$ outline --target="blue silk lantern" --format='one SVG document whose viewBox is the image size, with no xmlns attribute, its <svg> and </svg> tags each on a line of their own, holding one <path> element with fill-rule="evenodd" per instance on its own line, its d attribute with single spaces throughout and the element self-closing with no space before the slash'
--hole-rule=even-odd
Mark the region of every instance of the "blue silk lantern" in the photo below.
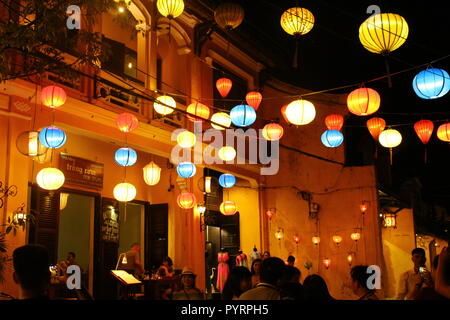
<svg viewBox="0 0 450 320">
<path fill-rule="evenodd" d="M 327 130 L 322 134 L 321 139 L 322 142 L 326 147 L 333 148 L 337 147 L 341 145 L 344 139 L 343 135 L 340 131 L 336 130 Z"/>
<path fill-rule="evenodd" d="M 39 134 L 39 139 L 42 145 L 43 145 L 48 148 L 57 148 L 61 147 L 65 144 L 66 140 L 66 135 L 64 131 L 56 127 L 45 127 Z"/>
<path fill-rule="evenodd" d="M 127 166 L 131 166 L 135 164 L 137 160 L 137 154 L 135 150 L 131 148 L 121 148 L 116 151 L 115 156 L 115 161 L 120 165 L 125 167 Z"/>
<path fill-rule="evenodd" d="M 193 163 L 189 162 L 182 162 L 178 164 L 177 168 L 177 172 L 180 177 L 185 178 L 189 178 L 193 177 L 196 173 L 196 167 Z"/>
<path fill-rule="evenodd" d="M 236 179 L 234 175 L 225 173 L 219 176 L 219 184 L 224 188 L 230 188 L 234 186 L 236 182 Z"/>
<path fill-rule="evenodd" d="M 430 68 L 420 72 L 414 77 L 412 85 L 415 92 L 420 98 L 425 99 L 434 99 L 439 98 L 447 94 L 450 89 L 450 79 L 449 75 L 445 70 L 441 69 L 434 68 Z"/>
<path fill-rule="evenodd" d="M 255 122 L 256 118 L 256 114 L 255 110 L 251 106 L 243 104 L 235 106 L 231 109 L 230 113 L 230 117 L 233 124 L 239 127 L 245 127 L 249 126 Z"/>
</svg>

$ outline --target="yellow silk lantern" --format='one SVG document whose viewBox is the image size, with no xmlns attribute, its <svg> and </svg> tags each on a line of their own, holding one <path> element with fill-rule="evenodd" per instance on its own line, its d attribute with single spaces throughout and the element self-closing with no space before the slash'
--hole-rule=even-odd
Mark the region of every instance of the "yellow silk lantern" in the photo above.
<svg viewBox="0 0 450 320">
<path fill-rule="evenodd" d="M 157 3 L 157 8 L 160 14 L 170 19 L 176 18 L 182 14 L 184 10 L 184 4 L 183 0 L 158 0 Z"/>
<path fill-rule="evenodd" d="M 312 13 L 308 10 L 304 8 L 298 7 L 294 7 L 287 10 L 282 14 L 280 24 L 284 31 L 291 35 L 298 36 L 303 35 L 309 32 L 313 28 L 315 19 Z"/>
<path fill-rule="evenodd" d="M 137 193 L 136 189 L 133 184 L 127 183 L 118 183 L 114 188 L 113 192 L 115 199 L 122 202 L 126 202 L 131 201 L 136 197 L 136 193 Z"/>
<path fill-rule="evenodd" d="M 332 238 L 334 243 L 335 241 L 336 245 L 339 245 L 340 242 L 342 242 L 342 237 L 338 235 L 334 235 Z"/>
<path fill-rule="evenodd" d="M 221 203 L 220 208 L 220 212 L 224 215 L 228 215 L 226 216 L 233 215 L 237 212 L 237 208 L 235 203 L 232 201 L 225 201 Z"/>
<path fill-rule="evenodd" d="M 36 181 L 39 186 L 43 189 L 48 190 L 56 190 L 60 188 L 64 183 L 65 179 L 63 172 L 58 169 L 54 168 L 45 168 L 41 170 L 40 170 L 36 177 Z"/>
<path fill-rule="evenodd" d="M 161 168 L 156 164 L 152 161 L 143 168 L 143 174 L 145 183 L 150 186 L 155 185 L 160 181 L 160 178 Z"/>
<path fill-rule="evenodd" d="M 211 125 L 214 129 L 221 130 L 225 130 L 225 129 L 230 127 L 231 123 L 231 119 L 229 115 L 227 113 L 221 112 L 217 112 L 219 113 L 214 113 L 211 118 L 212 123 Z"/>
<path fill-rule="evenodd" d="M 157 98 L 158 101 L 165 104 L 165 105 L 160 104 L 156 102 L 154 104 L 154 111 L 162 115 L 167 115 L 173 112 L 176 107 L 176 102 L 172 97 L 168 96 L 161 96 Z M 167 105 L 169 106 L 164 106 Z"/>
<path fill-rule="evenodd" d="M 360 239 L 361 235 L 360 233 L 356 232 L 351 234 L 351 239 L 355 241 L 358 241 Z"/>
<path fill-rule="evenodd" d="M 312 241 L 314 245 L 318 245 L 320 242 L 320 237 L 316 236 L 314 236 L 313 238 L 312 236 Z"/>
<path fill-rule="evenodd" d="M 226 161 L 231 161 L 235 159 L 236 155 L 236 151 L 233 147 L 229 146 L 225 146 L 221 148 L 220 148 L 218 152 L 218 155 L 221 160 Z"/>
<path fill-rule="evenodd" d="M 306 100 L 300 99 L 301 100 L 296 100 L 290 103 L 287 107 L 285 113 L 286 117 L 291 124 L 300 125 L 305 125 L 311 123 L 314 119 L 316 115 L 316 111 L 314 105 L 310 102 Z"/>
<path fill-rule="evenodd" d="M 389 148 L 390 152 L 390 162 L 392 165 L 392 148 L 396 147 L 400 144 L 402 140 L 402 136 L 400 132 L 394 129 L 387 129 L 389 130 L 385 130 L 380 134 L 379 139 L 380 144 L 384 147 Z"/>
<path fill-rule="evenodd" d="M 196 142 L 196 138 L 195 134 L 189 131 L 183 131 L 177 135 L 177 141 L 178 145 L 182 148 L 190 148 L 194 146 Z"/>
</svg>

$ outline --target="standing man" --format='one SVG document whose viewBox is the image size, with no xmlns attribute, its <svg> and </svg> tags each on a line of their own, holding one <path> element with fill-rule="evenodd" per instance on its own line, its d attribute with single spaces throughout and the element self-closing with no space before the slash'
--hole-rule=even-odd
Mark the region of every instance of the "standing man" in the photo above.
<svg viewBox="0 0 450 320">
<path fill-rule="evenodd" d="M 133 274 L 136 278 L 142 277 L 145 272 L 140 259 L 140 245 L 137 243 L 133 243 L 130 248 L 130 249 L 126 254 L 127 265 L 123 265 L 123 269 L 127 270 L 129 273 Z"/>
<path fill-rule="evenodd" d="M 425 254 L 425 250 L 421 248 L 414 248 L 411 253 L 412 257 L 411 259 L 414 265 L 414 268 L 403 273 L 400 279 L 398 292 L 397 296 L 397 300 L 413 300 L 413 293 L 417 290 L 414 290 L 416 285 L 422 282 L 421 279 L 420 268 L 425 266 L 426 259 Z"/>
</svg>

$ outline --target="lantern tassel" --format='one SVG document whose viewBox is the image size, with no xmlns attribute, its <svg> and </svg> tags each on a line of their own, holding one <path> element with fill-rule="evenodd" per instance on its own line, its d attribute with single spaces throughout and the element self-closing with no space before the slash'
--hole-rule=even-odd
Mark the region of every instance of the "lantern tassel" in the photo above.
<svg viewBox="0 0 450 320">
<path fill-rule="evenodd" d="M 392 82 L 390 72 L 390 66 L 389 64 L 388 57 L 386 54 L 384 61 L 385 61 L 385 65 L 387 74 L 388 86 L 390 88 L 392 88 Z"/>
<path fill-rule="evenodd" d="M 375 146 L 374 159 L 377 159 L 378 157 L 378 148 L 377 143 Z"/>
<path fill-rule="evenodd" d="M 391 167 L 393 163 L 392 157 L 393 159 L 392 154 L 392 148 L 390 148 L 390 163 Z"/>
<path fill-rule="evenodd" d="M 297 69 L 298 67 L 298 42 L 299 42 L 297 38 L 296 40 L 295 51 L 293 61 L 293 68 Z"/>
<path fill-rule="evenodd" d="M 424 159 L 426 165 L 427 163 L 427 147 L 425 145 Z"/>
</svg>

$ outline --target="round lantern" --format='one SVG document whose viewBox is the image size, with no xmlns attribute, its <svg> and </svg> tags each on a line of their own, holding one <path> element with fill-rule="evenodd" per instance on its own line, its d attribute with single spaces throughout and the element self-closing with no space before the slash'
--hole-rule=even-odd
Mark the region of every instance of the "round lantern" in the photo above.
<svg viewBox="0 0 450 320">
<path fill-rule="evenodd" d="M 161 96 L 157 98 L 157 102 L 158 101 L 165 104 L 165 105 L 160 104 L 156 102 L 154 104 L 154 111 L 162 115 L 167 115 L 173 112 L 176 107 L 176 102 L 172 97 L 168 96 Z M 164 106 L 167 105 L 169 106 Z"/>
<path fill-rule="evenodd" d="M 193 163 L 189 162 L 182 162 L 178 164 L 177 169 L 176 169 L 179 176 L 183 178 L 189 178 L 193 177 L 196 173 L 196 167 Z"/>
<path fill-rule="evenodd" d="M 314 105 L 310 102 L 306 100 L 300 99 L 301 100 L 296 100 L 288 104 L 287 108 L 285 113 L 289 123 L 296 125 L 305 125 L 310 123 L 315 119 L 316 111 Z"/>
<path fill-rule="evenodd" d="M 219 113 L 214 113 L 211 118 L 211 125 L 214 129 L 221 130 L 225 130 L 225 129 L 230 127 L 231 123 L 231 119 L 229 115 L 227 113 L 221 112 L 217 112 Z M 216 123 L 218 124 L 213 124 Z"/>
<path fill-rule="evenodd" d="M 322 262 L 326 269 L 327 269 L 329 268 L 331 264 L 331 260 L 328 258 L 324 258 Z"/>
<path fill-rule="evenodd" d="M 380 105 L 380 97 L 377 91 L 370 88 L 360 88 L 351 92 L 348 96 L 347 101 L 347 105 L 350 112 L 358 116 L 365 116 L 370 115 L 374 113 L 379 109 Z"/>
<path fill-rule="evenodd" d="M 195 134 L 189 131 L 181 131 L 177 136 L 177 141 L 178 145 L 182 148 L 190 148 L 194 146 L 196 142 L 196 138 Z"/>
<path fill-rule="evenodd" d="M 197 201 L 197 200 L 194 194 L 192 193 L 186 192 L 182 192 L 177 198 L 177 202 L 180 208 L 185 209 L 191 209 L 196 205 Z"/>
<path fill-rule="evenodd" d="M 187 118 L 191 121 L 201 121 L 206 120 L 209 118 L 210 112 L 210 108 L 205 105 L 201 103 L 197 102 L 196 103 L 192 103 L 188 106 L 186 111 L 188 114 L 187 113 Z"/>
<path fill-rule="evenodd" d="M 419 138 L 422 142 L 423 144 L 427 144 L 429 141 L 433 132 L 434 126 L 433 122 L 429 120 L 420 120 L 414 124 L 414 129 Z"/>
<path fill-rule="evenodd" d="M 220 208 L 220 212 L 224 215 L 229 216 L 233 215 L 237 212 L 237 208 L 235 203 L 232 201 L 225 201 L 221 203 Z"/>
<path fill-rule="evenodd" d="M 284 129 L 283 128 L 280 124 L 276 123 L 268 123 L 270 124 L 266 124 L 262 130 L 262 134 L 265 139 L 269 141 L 275 141 L 280 140 L 284 133 Z"/>
<path fill-rule="evenodd" d="M 45 168 L 41 170 L 40 170 L 36 177 L 36 181 L 39 186 L 43 189 L 48 190 L 56 190 L 60 188 L 64 183 L 65 179 L 65 177 L 62 171 L 58 169 L 54 168 Z"/>
<path fill-rule="evenodd" d="M 337 235 L 334 235 L 332 238 L 336 245 L 339 245 L 340 242 L 342 242 L 342 237 Z"/>
<path fill-rule="evenodd" d="M 266 214 L 269 220 L 271 220 L 271 219 L 274 215 L 275 214 L 275 210 L 274 209 L 270 209 L 266 211 Z"/>
<path fill-rule="evenodd" d="M 216 81 L 216 87 L 223 99 L 224 98 L 228 95 L 228 94 L 232 87 L 232 82 L 230 79 L 226 78 L 221 78 Z"/>
<path fill-rule="evenodd" d="M 439 98 L 443 96 L 449 92 L 450 88 L 450 76 L 445 70 L 436 68 L 430 68 L 420 72 L 414 77 L 412 85 L 415 92 L 420 98 L 425 99 L 434 99 Z"/>
<path fill-rule="evenodd" d="M 114 198 L 119 201 L 122 202 L 126 202 L 131 201 L 136 197 L 137 191 L 133 184 L 127 183 L 120 183 L 115 186 L 113 190 Z"/>
<path fill-rule="evenodd" d="M 223 174 L 219 176 L 219 184 L 224 188 L 230 188 L 234 186 L 236 182 L 236 179 L 234 175 L 226 173 Z"/>
<path fill-rule="evenodd" d="M 19 152 L 24 155 L 34 157 L 43 155 L 47 152 L 48 148 L 41 143 L 39 139 L 39 132 L 35 131 L 27 131 L 20 133 L 16 140 L 16 146 Z"/>
<path fill-rule="evenodd" d="M 138 126 L 138 120 L 136 116 L 130 113 L 124 113 L 120 114 L 116 119 L 116 124 L 118 128 L 121 132 L 127 133 L 132 131 L 136 129 Z"/>
<path fill-rule="evenodd" d="M 252 92 L 247 93 L 246 97 L 246 101 L 248 105 L 252 107 L 256 111 L 259 107 L 260 104 L 262 100 L 262 94 L 256 91 L 252 91 Z"/>
<path fill-rule="evenodd" d="M 39 134 L 39 139 L 42 144 L 46 147 L 49 148 L 59 148 L 63 146 L 65 144 L 66 140 L 66 135 L 64 131 L 56 127 L 45 127 Z"/>
<path fill-rule="evenodd" d="M 318 245 L 320 242 L 320 237 L 316 236 L 314 236 L 313 238 L 312 236 L 312 241 L 314 245 Z"/>
<path fill-rule="evenodd" d="M 137 154 L 135 150 L 131 148 L 121 148 L 116 151 L 115 156 L 115 161 L 121 166 L 131 166 L 135 164 L 137 160 Z"/>
<path fill-rule="evenodd" d="M 143 168 L 143 172 L 144 180 L 146 184 L 152 186 L 157 184 L 160 180 L 161 168 L 156 164 L 152 161 Z"/>
<path fill-rule="evenodd" d="M 446 123 L 439 126 L 437 131 L 437 135 L 439 139 L 446 142 L 450 142 L 450 123 Z"/>
<path fill-rule="evenodd" d="M 396 147 L 401 144 L 402 138 L 400 132 L 394 129 L 389 129 L 382 132 L 379 137 L 379 141 L 382 146 L 388 148 L 392 148 Z"/>
<path fill-rule="evenodd" d="M 325 119 L 325 123 L 329 131 L 330 130 L 336 130 L 340 131 L 343 126 L 344 121 L 344 117 L 342 115 L 338 114 L 329 114 Z"/>
<path fill-rule="evenodd" d="M 56 108 L 62 106 L 66 101 L 67 96 L 64 90 L 64 89 L 61 88 L 57 86 L 48 86 L 44 88 L 43 88 L 41 92 L 41 100 L 42 104 L 48 107 L 52 108 Z"/>
<path fill-rule="evenodd" d="M 221 160 L 226 161 L 231 161 L 235 159 L 236 155 L 236 151 L 233 147 L 229 146 L 225 146 L 221 148 L 220 148 L 218 152 L 218 155 Z"/>
<path fill-rule="evenodd" d="M 337 147 L 341 145 L 344 139 L 343 135 L 340 131 L 334 130 L 327 130 L 321 135 L 321 140 L 324 145 L 329 148 L 333 148 Z"/>
<path fill-rule="evenodd" d="M 280 22 L 281 26 L 285 32 L 291 35 L 298 36 L 303 35 L 309 32 L 313 28 L 315 20 L 313 14 L 308 10 L 304 8 L 298 7 L 294 7 L 287 10 L 282 14 Z"/>
<path fill-rule="evenodd" d="M 170 19 L 176 18 L 182 14 L 184 9 L 184 4 L 183 0 L 158 0 L 157 3 L 157 8 L 160 14 Z"/>
<path fill-rule="evenodd" d="M 214 18 L 217 24 L 222 28 L 227 30 L 231 30 L 237 28 L 242 22 L 244 18 L 244 10 L 239 4 L 231 2 L 226 2 L 218 6 L 214 12 Z"/>
<path fill-rule="evenodd" d="M 281 240 L 283 238 L 284 234 L 282 229 L 278 229 L 275 233 L 275 237 L 277 240 Z"/>
<path fill-rule="evenodd" d="M 233 124 L 239 127 L 245 127 L 249 126 L 255 122 L 256 118 L 256 114 L 255 109 L 248 105 L 241 104 L 236 106 L 231 109 L 230 113 L 230 117 Z"/>
<path fill-rule="evenodd" d="M 298 244 L 300 240 L 299 236 L 297 234 L 293 236 L 294 243 L 295 242 L 298 246 Z"/>
<path fill-rule="evenodd" d="M 376 14 L 371 16 L 362 23 L 359 29 L 359 38 L 364 48 L 371 52 L 379 54 L 386 54 L 399 48 L 407 39 L 409 30 L 408 25 L 405 19 L 399 15 L 391 13 L 382 13 L 380 14 Z"/>
<path fill-rule="evenodd" d="M 351 234 L 351 239 L 355 241 L 358 241 L 360 239 L 361 235 L 360 233 L 356 232 Z"/>
<path fill-rule="evenodd" d="M 384 119 L 375 117 L 368 120 L 367 119 L 366 125 L 367 123 L 367 127 L 370 133 L 375 140 L 378 140 L 379 136 L 384 129 L 385 129 L 386 123 Z"/>
<path fill-rule="evenodd" d="M 353 257 L 351 253 L 349 253 L 347 257 L 347 260 L 350 266 L 352 265 Z"/>
</svg>

